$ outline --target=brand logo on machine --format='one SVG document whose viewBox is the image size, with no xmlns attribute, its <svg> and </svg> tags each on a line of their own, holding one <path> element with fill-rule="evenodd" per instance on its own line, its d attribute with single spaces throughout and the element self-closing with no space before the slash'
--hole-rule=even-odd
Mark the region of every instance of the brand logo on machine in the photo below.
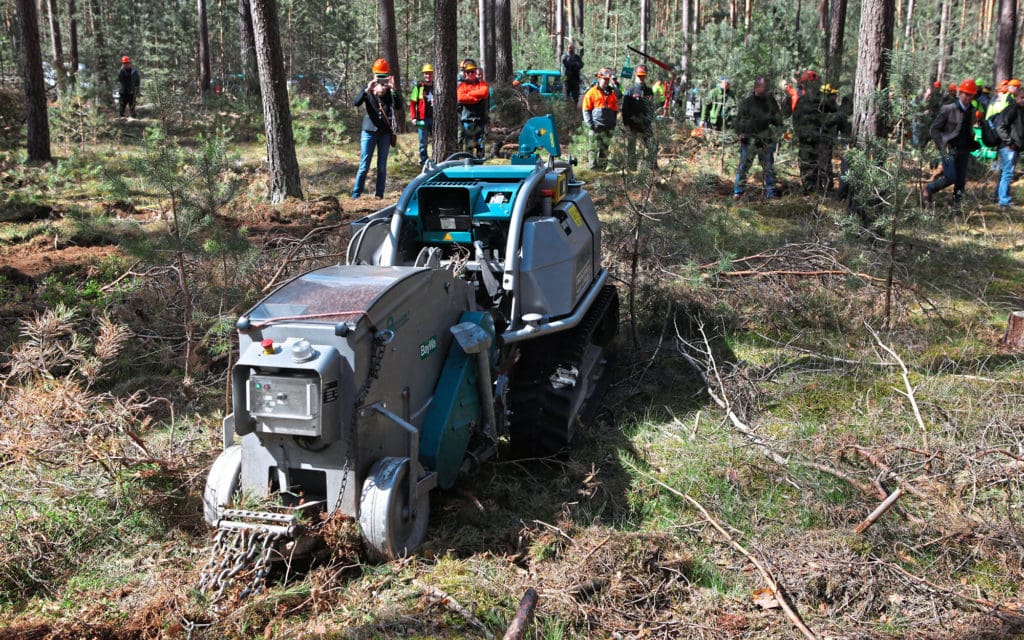
<svg viewBox="0 0 1024 640">
<path fill-rule="evenodd" d="M 386 325 L 388 330 L 395 332 L 409 321 L 409 313 L 407 312 L 396 319 L 393 316 L 389 316 L 386 321 Z"/>
<path fill-rule="evenodd" d="M 420 344 L 419 351 L 421 360 L 425 359 L 431 355 L 438 347 L 436 336 L 432 336 Z"/>
</svg>

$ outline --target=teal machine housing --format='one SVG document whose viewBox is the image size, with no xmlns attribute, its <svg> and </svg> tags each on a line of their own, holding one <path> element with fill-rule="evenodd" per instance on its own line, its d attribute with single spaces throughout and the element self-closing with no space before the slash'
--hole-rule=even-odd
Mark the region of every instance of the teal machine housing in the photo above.
<svg viewBox="0 0 1024 640">
<path fill-rule="evenodd" d="M 450 488 L 455 482 L 465 459 L 469 441 L 474 429 L 482 428 L 481 417 L 484 413 L 480 402 L 478 360 L 454 344 L 449 350 L 434 392 L 434 396 L 421 431 L 419 451 L 420 460 L 426 467 L 437 471 L 438 485 L 442 488 Z M 461 315 L 460 322 L 471 322 L 480 326 L 491 338 L 487 361 L 493 364 L 495 348 L 495 330 L 492 318 L 487 312 L 467 312 Z"/>
</svg>

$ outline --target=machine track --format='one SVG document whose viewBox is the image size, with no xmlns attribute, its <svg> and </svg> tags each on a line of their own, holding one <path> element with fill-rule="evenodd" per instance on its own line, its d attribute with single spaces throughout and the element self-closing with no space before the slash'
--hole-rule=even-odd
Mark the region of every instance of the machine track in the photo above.
<svg viewBox="0 0 1024 640">
<path fill-rule="evenodd" d="M 567 454 L 574 433 L 575 423 L 586 411 L 606 372 L 607 346 L 617 333 L 619 307 L 618 294 L 614 286 L 609 285 L 604 287 L 582 322 L 575 328 L 521 344 L 521 359 L 516 367 L 510 391 L 510 437 L 513 454 L 518 457 L 544 457 Z M 574 367 L 578 372 L 575 385 L 556 386 L 552 381 L 560 371 L 570 371 Z"/>
</svg>

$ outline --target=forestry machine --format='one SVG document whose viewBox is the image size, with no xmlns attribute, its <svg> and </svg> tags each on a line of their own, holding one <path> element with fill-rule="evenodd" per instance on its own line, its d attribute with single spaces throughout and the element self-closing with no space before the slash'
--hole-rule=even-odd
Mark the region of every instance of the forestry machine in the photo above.
<svg viewBox="0 0 1024 640">
<path fill-rule="evenodd" d="M 222 532 L 256 531 L 295 541 L 321 518 L 300 516 L 308 510 L 357 518 L 365 543 L 376 556 L 391 559 L 413 551 L 425 537 L 431 489 L 452 487 L 461 471 L 494 455 L 504 437 L 514 455 L 545 456 L 563 454 L 606 369 L 608 347 L 618 329 L 618 295 L 602 265 L 600 223 L 591 198 L 567 162 L 558 160 L 560 148 L 553 119 L 544 115 L 527 121 L 510 165 L 487 165 L 459 154 L 437 166 L 430 161 L 404 191 L 397 203 L 354 222 L 346 264 L 321 268 L 291 279 L 238 319 L 240 355 L 231 372 L 232 412 L 224 421 L 224 449 L 210 469 L 204 495 L 205 519 Z"/>
</svg>

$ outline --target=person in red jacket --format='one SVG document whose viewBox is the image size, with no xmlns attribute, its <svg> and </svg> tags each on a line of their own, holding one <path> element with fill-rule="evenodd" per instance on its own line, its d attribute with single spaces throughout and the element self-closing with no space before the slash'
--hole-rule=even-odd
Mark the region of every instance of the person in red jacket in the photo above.
<svg viewBox="0 0 1024 640">
<path fill-rule="evenodd" d="M 427 148 L 433 125 L 434 117 L 434 70 L 431 64 L 425 63 L 421 69 L 423 80 L 414 87 L 410 95 L 410 119 L 417 127 L 419 147 L 419 157 L 421 166 L 427 161 Z"/>
<path fill-rule="evenodd" d="M 460 108 L 460 117 L 461 127 L 459 133 L 459 143 L 462 150 L 472 153 L 479 158 L 484 158 L 484 136 L 488 122 L 490 88 L 488 83 L 482 79 L 480 72 L 473 59 L 467 59 L 464 63 L 462 69 L 462 79 L 457 86 L 457 101 Z"/>
</svg>

